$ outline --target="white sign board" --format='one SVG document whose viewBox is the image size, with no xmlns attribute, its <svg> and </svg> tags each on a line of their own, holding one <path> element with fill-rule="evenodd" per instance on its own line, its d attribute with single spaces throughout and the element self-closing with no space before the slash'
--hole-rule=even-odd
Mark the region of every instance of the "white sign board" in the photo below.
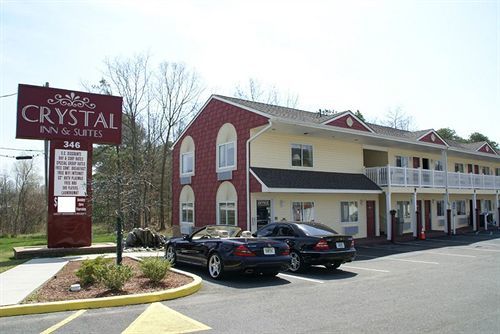
<svg viewBox="0 0 500 334">
<path fill-rule="evenodd" d="M 75 150 L 55 149 L 54 184 L 54 196 L 87 196 L 87 151 Z"/>
</svg>

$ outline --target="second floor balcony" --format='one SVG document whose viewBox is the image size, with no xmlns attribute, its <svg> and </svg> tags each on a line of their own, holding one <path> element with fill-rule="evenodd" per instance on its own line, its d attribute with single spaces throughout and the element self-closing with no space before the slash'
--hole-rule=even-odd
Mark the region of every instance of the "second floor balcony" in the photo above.
<svg viewBox="0 0 500 334">
<path fill-rule="evenodd" d="M 404 187 L 437 188 L 446 188 L 446 186 L 451 189 L 477 189 L 500 190 L 500 176 L 472 174 L 423 169 L 419 169 L 402 167 L 385 166 L 383 167 L 375 167 L 365 168 L 365 175 L 381 187 L 387 186 Z"/>
</svg>

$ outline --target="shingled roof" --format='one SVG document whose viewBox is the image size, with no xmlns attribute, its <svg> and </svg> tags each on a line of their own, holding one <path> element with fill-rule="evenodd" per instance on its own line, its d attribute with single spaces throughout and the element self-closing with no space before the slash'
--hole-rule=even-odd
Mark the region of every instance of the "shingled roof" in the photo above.
<svg viewBox="0 0 500 334">
<path fill-rule="evenodd" d="M 338 118 L 351 111 L 346 111 L 330 115 L 323 115 L 318 112 L 313 112 L 297 109 L 269 104 L 237 98 L 218 95 L 213 95 L 214 97 L 240 106 L 249 108 L 276 118 L 298 122 L 311 123 L 317 125 L 324 123 L 331 119 Z M 364 122 L 365 125 L 376 133 L 387 137 L 402 138 L 418 142 L 418 139 L 427 133 L 435 130 L 431 129 L 412 131 L 403 130 L 372 123 Z M 450 140 L 444 140 L 451 147 L 466 151 L 477 152 L 486 142 L 469 143 L 465 144 Z"/>
</svg>

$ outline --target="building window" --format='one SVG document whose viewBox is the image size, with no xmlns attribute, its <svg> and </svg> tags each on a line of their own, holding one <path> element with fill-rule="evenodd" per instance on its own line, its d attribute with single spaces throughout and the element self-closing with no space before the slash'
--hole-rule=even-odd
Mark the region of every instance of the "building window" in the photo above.
<svg viewBox="0 0 500 334">
<path fill-rule="evenodd" d="M 193 152 L 189 152 L 187 153 L 183 153 L 181 156 L 181 174 L 193 174 L 194 168 L 194 156 Z"/>
<path fill-rule="evenodd" d="M 466 215 L 466 211 L 465 200 L 460 200 L 455 202 L 456 208 L 456 214 L 459 215 Z"/>
<path fill-rule="evenodd" d="M 292 144 L 291 149 L 291 154 L 292 166 L 309 167 L 313 167 L 313 149 L 312 145 Z"/>
<path fill-rule="evenodd" d="M 436 202 L 437 206 L 437 216 L 439 217 L 443 217 L 445 215 L 444 210 L 444 201 L 442 200 Z"/>
<path fill-rule="evenodd" d="M 482 174 L 486 175 L 490 175 L 490 168 L 487 166 L 482 166 Z"/>
<path fill-rule="evenodd" d="M 464 173 L 464 164 L 462 163 L 455 163 L 455 172 Z"/>
<path fill-rule="evenodd" d="M 308 222 L 313 220 L 314 218 L 314 202 L 293 202 L 292 205 L 292 211 L 293 221 L 303 221 Z"/>
<path fill-rule="evenodd" d="M 352 201 L 348 202 L 346 201 L 344 202 L 340 202 L 341 210 L 341 222 L 345 222 L 356 223 L 358 222 L 358 205 L 357 201 Z"/>
<path fill-rule="evenodd" d="M 443 171 L 443 165 L 442 161 L 438 160 L 434 161 L 434 169 L 438 171 Z"/>
<path fill-rule="evenodd" d="M 228 143 L 220 144 L 218 147 L 218 167 L 221 169 L 230 168 L 235 166 L 235 144 L 234 142 L 230 142 Z"/>
<path fill-rule="evenodd" d="M 192 203 L 181 203 L 181 223 L 187 223 L 194 224 L 194 203 L 190 202 Z"/>
<path fill-rule="evenodd" d="M 481 211 L 484 212 L 491 212 L 492 210 L 492 204 L 491 200 L 485 200 L 481 202 L 482 206 Z"/>
<path fill-rule="evenodd" d="M 397 209 L 398 207 L 397 213 L 399 218 L 402 219 L 407 219 L 411 218 L 410 203 L 409 201 L 398 201 L 397 204 Z"/>
<path fill-rule="evenodd" d="M 218 224 L 225 225 L 236 225 L 236 206 L 235 202 L 220 202 L 219 205 L 219 220 Z"/>
<path fill-rule="evenodd" d="M 397 156 L 395 157 L 396 161 L 396 167 L 408 167 L 409 165 L 409 157 L 403 156 Z"/>
<path fill-rule="evenodd" d="M 500 176 L 500 168 L 495 168 L 495 174 L 496 176 Z"/>
</svg>

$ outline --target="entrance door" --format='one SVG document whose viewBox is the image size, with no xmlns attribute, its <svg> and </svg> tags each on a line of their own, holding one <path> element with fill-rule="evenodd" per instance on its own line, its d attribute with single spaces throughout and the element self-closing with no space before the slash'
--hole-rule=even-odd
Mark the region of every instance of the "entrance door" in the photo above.
<svg viewBox="0 0 500 334">
<path fill-rule="evenodd" d="M 413 157 L 413 168 L 420 168 L 420 158 L 418 157 Z"/>
<path fill-rule="evenodd" d="M 366 201 L 367 213 L 367 237 L 375 237 L 375 201 Z"/>
<path fill-rule="evenodd" d="M 431 201 L 429 200 L 425 200 L 424 203 L 425 209 L 424 207 L 425 215 L 425 229 L 426 231 L 430 231 L 432 229 L 431 220 L 432 215 L 431 214 Z"/>
<path fill-rule="evenodd" d="M 427 170 L 430 169 L 429 166 L 429 159 L 427 158 L 422 158 L 422 168 Z"/>
<path fill-rule="evenodd" d="M 257 228 L 259 229 L 264 226 L 271 222 L 271 200 L 257 200 L 256 202 L 257 216 Z"/>
</svg>

